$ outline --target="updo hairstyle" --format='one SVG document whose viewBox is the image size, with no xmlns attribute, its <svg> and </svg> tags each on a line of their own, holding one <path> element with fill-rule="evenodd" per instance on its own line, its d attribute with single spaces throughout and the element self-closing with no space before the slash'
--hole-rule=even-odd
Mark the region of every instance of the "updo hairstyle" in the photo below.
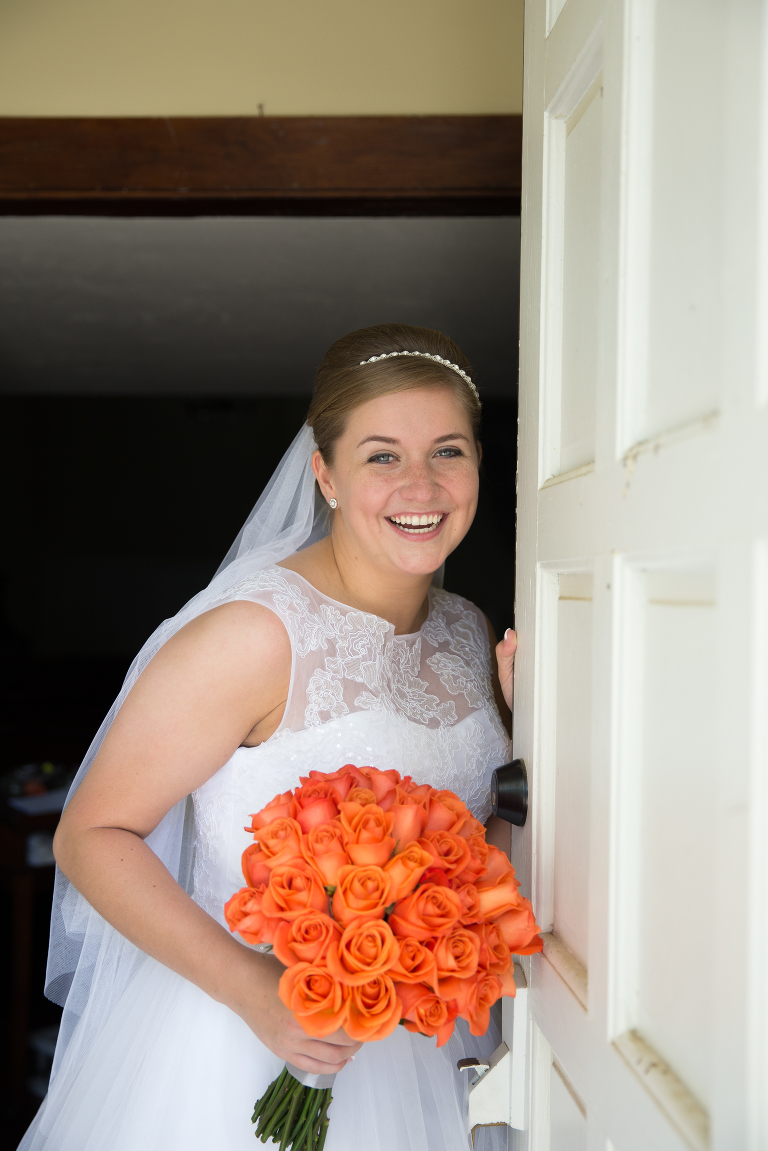
<svg viewBox="0 0 768 1151">
<path fill-rule="evenodd" d="M 473 371 L 468 361 L 456 344 L 441 332 L 403 324 L 383 324 L 357 330 L 336 341 L 327 352 L 316 373 L 313 395 L 306 422 L 313 429 L 315 441 L 326 464 L 332 465 L 336 442 L 343 433 L 350 413 L 364 402 L 389 394 L 429 387 L 448 387 L 466 410 L 476 441 L 479 436 L 481 404 L 471 387 L 451 368 L 422 356 L 390 358 L 371 363 L 362 363 L 372 357 L 397 352 L 419 352 L 441 357 L 458 366 L 473 380 Z"/>
</svg>

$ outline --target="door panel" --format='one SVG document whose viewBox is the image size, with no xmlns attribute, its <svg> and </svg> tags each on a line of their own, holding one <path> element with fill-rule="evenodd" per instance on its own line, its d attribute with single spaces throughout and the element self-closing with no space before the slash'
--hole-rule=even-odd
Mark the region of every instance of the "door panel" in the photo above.
<svg viewBox="0 0 768 1151">
<path fill-rule="evenodd" d="M 710 322 L 718 307 L 720 235 L 715 223 L 721 212 L 722 186 L 718 180 L 702 181 L 702 159 L 709 153 L 712 135 L 723 115 L 723 102 L 720 21 L 698 19 L 701 5 L 695 0 L 655 5 L 653 101 L 653 145 L 650 159 L 651 211 L 651 260 L 648 398 L 645 424 L 637 430 L 639 440 L 680 427 L 717 409 L 719 376 L 718 325 Z"/>
<path fill-rule="evenodd" d="M 643 574 L 645 601 L 642 719 L 642 759 L 640 764 L 639 847 L 637 1029 L 677 1072 L 702 1104 L 710 1100 L 711 1006 L 715 993 L 712 896 L 706 878 L 711 871 L 716 832 L 715 792 L 716 776 L 716 693 L 717 659 L 712 639 L 715 627 L 715 574 L 706 570 L 674 571 L 656 569 Z M 669 947 L 672 939 L 685 939 L 685 948 Z"/>
<path fill-rule="evenodd" d="M 543 953 L 527 960 L 531 1021 L 530 1130 L 513 1136 L 511 1146 L 539 1151 L 768 1151 L 768 662 L 768 337 L 755 298 L 768 299 L 768 138 L 762 113 L 768 88 L 765 7 L 745 0 L 703 5 L 693 0 L 527 0 L 522 243 L 520 413 L 514 753 L 528 763 L 532 814 L 525 829 L 513 831 L 513 859 L 546 933 Z"/>
<path fill-rule="evenodd" d="M 592 699 L 591 690 L 592 578 L 589 573 L 563 573 L 558 578 L 555 785 L 555 814 L 553 838 L 553 932 L 586 969 L 588 965 L 589 838 Z"/>
<path fill-rule="evenodd" d="M 596 320 L 599 288 L 597 255 L 599 244 L 602 101 L 599 77 L 565 122 L 562 250 L 563 276 L 559 473 L 567 472 L 594 461 L 595 448 L 595 393 L 597 358 Z"/>
<path fill-rule="evenodd" d="M 588 1151 L 588 1136 L 586 1118 L 583 1108 L 558 1065 L 553 1062 L 550 1073 L 550 1135 L 552 1151 Z"/>
</svg>

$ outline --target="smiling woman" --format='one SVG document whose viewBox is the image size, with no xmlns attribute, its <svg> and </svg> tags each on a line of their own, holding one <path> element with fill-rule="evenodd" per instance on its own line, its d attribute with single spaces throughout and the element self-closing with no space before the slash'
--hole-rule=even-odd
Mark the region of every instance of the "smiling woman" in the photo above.
<svg viewBox="0 0 768 1151">
<path fill-rule="evenodd" d="M 331 596 L 353 606 L 379 612 L 394 623 L 397 631 L 410 632 L 422 623 L 427 608 L 424 588 L 413 577 L 433 577 L 467 533 L 477 508 L 480 449 L 477 440 L 481 407 L 468 362 L 458 347 L 442 333 L 406 325 L 387 324 L 354 332 L 333 344 L 318 369 L 308 420 L 318 446 L 312 464 L 322 496 L 335 507 L 331 535 L 285 562 Z"/>
<path fill-rule="evenodd" d="M 490 1056 L 500 1039 L 494 1025 L 478 1039 L 462 1024 L 443 1049 L 399 1026 L 387 1039 L 360 1045 L 343 1028 L 320 1040 L 307 1034 L 277 995 L 281 967 L 275 958 L 239 943 L 225 928 L 224 905 L 239 879 L 246 819 L 313 769 L 336 771 L 344 762 L 394 769 L 457 794 L 478 820 L 489 819 L 491 769 L 509 758 L 507 730 L 513 638 L 499 644 L 500 678 L 495 675 L 488 624 L 472 603 L 436 588 L 436 574 L 471 526 L 478 500 L 478 399 L 465 358 L 445 336 L 422 329 L 388 325 L 354 333 L 333 347 L 321 366 L 309 416 L 213 582 L 147 642 L 79 775 L 55 838 L 55 854 L 63 875 L 52 932 L 51 995 L 70 987 L 50 1092 L 21 1147 L 26 1151 L 111 1147 L 115 1151 L 205 1151 L 252 1146 L 249 1112 L 284 1060 L 307 1073 L 337 1073 L 327 1151 L 356 1151 L 362 1129 L 372 1151 L 465 1151 L 467 1134 L 463 1084 L 455 1069 L 458 1058 Z"/>
</svg>

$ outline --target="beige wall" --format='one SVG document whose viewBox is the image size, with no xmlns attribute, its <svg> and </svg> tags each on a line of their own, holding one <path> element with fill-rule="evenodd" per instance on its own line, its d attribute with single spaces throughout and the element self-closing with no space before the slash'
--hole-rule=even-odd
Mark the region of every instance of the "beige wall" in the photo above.
<svg viewBox="0 0 768 1151">
<path fill-rule="evenodd" d="M 260 103 L 266 115 L 459 114 L 521 112 L 523 0 L 0 0 L 0 116 L 256 115 Z"/>
</svg>

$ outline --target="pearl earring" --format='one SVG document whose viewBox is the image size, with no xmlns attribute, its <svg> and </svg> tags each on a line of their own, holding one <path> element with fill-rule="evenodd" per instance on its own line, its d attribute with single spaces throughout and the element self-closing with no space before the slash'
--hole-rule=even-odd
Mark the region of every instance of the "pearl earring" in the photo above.
<svg viewBox="0 0 768 1151">
<path fill-rule="evenodd" d="M 329 504 L 330 508 L 335 510 L 338 506 L 338 502 L 335 498 L 331 498 L 329 502 Z"/>
</svg>

